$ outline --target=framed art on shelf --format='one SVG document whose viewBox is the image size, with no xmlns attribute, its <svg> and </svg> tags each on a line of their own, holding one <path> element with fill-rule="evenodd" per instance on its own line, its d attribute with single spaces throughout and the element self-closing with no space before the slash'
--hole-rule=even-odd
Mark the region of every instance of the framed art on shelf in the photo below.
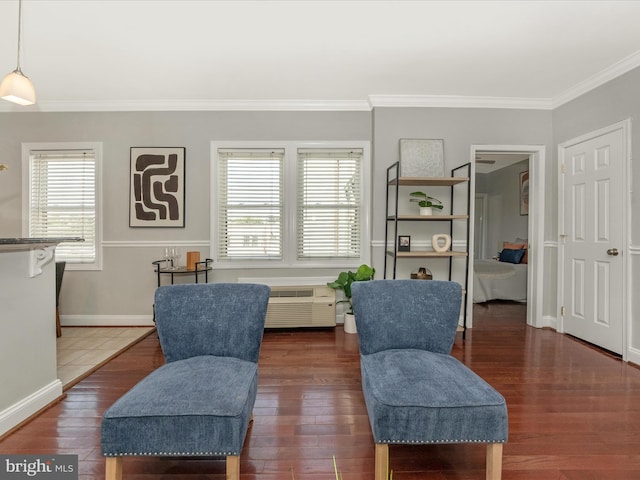
<svg viewBox="0 0 640 480">
<path fill-rule="evenodd" d="M 130 147 L 130 227 L 174 227 L 183 228 L 185 224 L 185 147 Z"/>
<path fill-rule="evenodd" d="M 398 251 L 403 252 L 409 252 L 410 250 L 411 237 L 409 236 L 400 235 L 399 237 L 398 235 Z"/>
</svg>

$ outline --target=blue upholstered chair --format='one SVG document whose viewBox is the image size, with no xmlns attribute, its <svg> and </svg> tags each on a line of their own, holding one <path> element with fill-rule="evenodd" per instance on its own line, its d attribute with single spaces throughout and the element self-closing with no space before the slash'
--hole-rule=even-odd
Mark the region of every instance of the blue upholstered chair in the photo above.
<svg viewBox="0 0 640 480">
<path fill-rule="evenodd" d="M 406 280 L 379 280 L 353 283 L 352 300 L 357 326 L 361 360 L 362 387 L 375 443 L 375 480 L 385 480 L 390 444 L 473 443 L 487 443 L 486 479 L 500 480 L 502 467 L 502 444 L 507 441 L 508 426 L 506 402 L 501 395 L 477 375 L 450 354 L 456 334 L 461 302 L 461 286 L 455 282 Z"/>
<path fill-rule="evenodd" d="M 219 283 L 170 285 L 158 288 L 155 295 L 155 316 L 158 333 L 166 364 L 151 373 L 112 405 L 103 415 L 101 436 L 102 452 L 106 457 L 106 480 L 122 479 L 122 456 L 226 456 L 226 479 L 238 480 L 240 454 L 250 421 L 257 392 L 257 365 L 263 334 L 270 288 L 264 285 Z"/>
</svg>

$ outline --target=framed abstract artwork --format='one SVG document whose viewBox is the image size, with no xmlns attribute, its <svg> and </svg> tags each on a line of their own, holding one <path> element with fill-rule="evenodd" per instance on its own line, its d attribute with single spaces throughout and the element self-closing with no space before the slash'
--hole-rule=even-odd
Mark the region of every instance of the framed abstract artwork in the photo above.
<svg viewBox="0 0 640 480">
<path fill-rule="evenodd" d="M 520 216 L 528 215 L 529 211 L 529 170 L 521 172 L 519 176 L 519 188 L 520 210 Z"/>
<path fill-rule="evenodd" d="M 129 221 L 130 227 L 185 227 L 185 147 L 130 147 L 130 210 Z"/>
<path fill-rule="evenodd" d="M 402 177 L 444 177 L 444 141 L 441 139 L 410 139 L 402 138 L 400 141 L 400 164 Z"/>
</svg>

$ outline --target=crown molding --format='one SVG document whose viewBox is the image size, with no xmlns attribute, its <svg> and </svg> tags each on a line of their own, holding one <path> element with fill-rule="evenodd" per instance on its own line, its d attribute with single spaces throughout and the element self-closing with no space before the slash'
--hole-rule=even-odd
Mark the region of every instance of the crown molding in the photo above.
<svg viewBox="0 0 640 480">
<path fill-rule="evenodd" d="M 494 97 L 474 96 L 432 95 L 369 95 L 369 101 L 372 108 L 381 107 L 420 107 L 443 108 L 489 108 L 512 109 L 535 109 L 550 110 L 552 107 L 551 99 L 543 98 Z"/>
<path fill-rule="evenodd" d="M 637 51 L 618 62 L 579 83 L 552 99 L 552 108 L 555 109 L 604 84 L 640 66 L 640 51 Z"/>
<path fill-rule="evenodd" d="M 19 107 L 6 102 L 0 103 L 0 112 L 113 112 L 136 111 L 370 111 L 371 107 L 368 101 L 348 100 L 294 100 L 282 99 L 280 100 L 153 100 L 139 101 L 133 100 L 111 101 L 42 101 L 33 106 L 25 107 Z"/>
<path fill-rule="evenodd" d="M 453 96 L 411 95 L 370 95 L 367 100 L 200 100 L 182 100 L 170 101 L 164 100 L 132 101 L 43 101 L 31 106 L 21 107 L 5 102 L 0 103 L 0 112 L 116 112 L 139 111 L 369 111 L 377 107 L 421 107 L 454 108 L 499 108 L 522 109 L 551 109 L 551 100 L 503 97 L 475 97 Z"/>
</svg>

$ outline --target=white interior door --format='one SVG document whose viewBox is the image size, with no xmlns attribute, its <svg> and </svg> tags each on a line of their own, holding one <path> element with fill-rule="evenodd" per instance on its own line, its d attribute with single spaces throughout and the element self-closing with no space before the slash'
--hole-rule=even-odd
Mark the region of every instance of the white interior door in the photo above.
<svg viewBox="0 0 640 480">
<path fill-rule="evenodd" d="M 563 223 L 560 227 L 562 255 L 562 328 L 565 332 L 619 354 L 623 354 L 623 315 L 624 285 L 622 252 L 624 245 L 624 185 L 625 137 L 623 127 L 579 141 L 561 148 L 561 157 L 564 163 L 561 178 L 561 193 L 563 197 Z"/>
</svg>

